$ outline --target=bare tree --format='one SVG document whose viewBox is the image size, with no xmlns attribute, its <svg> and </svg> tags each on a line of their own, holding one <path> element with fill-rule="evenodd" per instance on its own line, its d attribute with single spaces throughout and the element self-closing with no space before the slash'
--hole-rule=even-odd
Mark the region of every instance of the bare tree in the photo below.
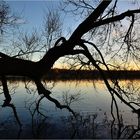
<svg viewBox="0 0 140 140">
<path fill-rule="evenodd" d="M 38 53 L 44 52 L 43 49 L 43 43 L 41 46 L 41 42 L 42 40 L 37 33 L 37 31 L 33 31 L 31 34 L 25 33 L 21 33 L 18 38 L 14 41 L 12 41 L 12 48 L 13 46 L 12 50 L 14 49 L 14 51 L 12 51 L 11 55 L 11 56 L 15 58 L 19 58 L 28 60 L 32 60 L 35 56 L 37 52 Z"/>
<path fill-rule="evenodd" d="M 0 33 L 2 34 L 6 32 L 8 32 L 9 28 L 17 26 L 19 24 L 19 20 L 21 20 L 19 17 L 14 14 L 12 14 L 11 10 L 10 12 L 10 7 L 9 6 L 6 2 L 2 0 L 1 2 L 0 0 Z"/>
<path fill-rule="evenodd" d="M 59 15 L 58 11 L 53 11 L 49 10 L 45 15 L 44 22 L 44 34 L 46 41 L 45 39 L 46 43 L 45 41 L 46 44 L 45 45 L 47 50 L 54 46 L 54 45 L 58 38 L 60 38 L 62 33 L 62 25 L 60 17 L 60 13 Z"/>
<path fill-rule="evenodd" d="M 112 59 L 115 57 L 122 58 L 125 65 L 130 58 L 134 58 L 135 60 L 139 60 L 139 39 L 138 34 L 135 29 L 138 25 L 133 23 L 138 23 L 139 19 L 138 16 L 140 12 L 140 9 L 130 10 L 121 13 L 117 13 L 116 10 L 118 0 L 110 0 L 106 1 L 102 0 L 96 7 L 91 7 L 88 2 L 82 1 L 85 7 L 90 8 L 90 12 L 85 15 L 88 15 L 78 26 L 73 32 L 69 38 L 61 37 L 57 39 L 54 44 L 55 37 L 58 37 L 60 32 L 60 23 L 56 23 L 56 21 L 59 21 L 59 15 L 57 18 L 57 14 L 49 12 L 50 17 L 47 18 L 46 32 L 47 42 L 49 49 L 44 56 L 44 57 L 37 62 L 15 58 L 9 56 L 1 52 L 0 55 L 0 76 L 6 76 L 10 75 L 15 76 L 26 76 L 34 80 L 38 90 L 38 94 L 43 94 L 47 99 L 55 103 L 55 105 L 61 109 L 66 107 L 70 112 L 74 113 L 68 106 L 62 105 L 55 99 L 50 96 L 51 93 L 46 89 L 44 87 L 41 82 L 41 78 L 51 69 L 56 61 L 63 56 L 72 55 L 70 56 L 79 55 L 78 58 L 82 64 L 87 65 L 98 70 L 112 98 L 112 102 L 111 107 L 115 106 L 117 113 L 117 118 L 119 123 L 121 123 L 121 119 L 119 116 L 119 111 L 116 99 L 116 97 L 132 109 L 134 113 L 140 114 L 139 104 L 130 102 L 129 99 L 125 99 L 125 91 L 121 88 L 117 79 L 109 81 L 104 71 L 105 70 L 107 71 L 110 78 L 112 77 L 110 70 L 112 65 L 107 63 L 109 59 Z M 122 32 L 122 26 L 121 21 L 125 19 L 129 20 L 129 27 Z M 74 1 L 69 1 L 77 6 L 83 7 L 83 5 L 79 4 Z M 110 58 L 106 60 L 106 54 L 109 54 Z M 26 42 L 29 43 L 28 39 L 26 37 Z M 81 58 L 82 55 L 85 59 Z M 112 109 L 112 115 L 113 113 L 113 107 Z"/>
</svg>

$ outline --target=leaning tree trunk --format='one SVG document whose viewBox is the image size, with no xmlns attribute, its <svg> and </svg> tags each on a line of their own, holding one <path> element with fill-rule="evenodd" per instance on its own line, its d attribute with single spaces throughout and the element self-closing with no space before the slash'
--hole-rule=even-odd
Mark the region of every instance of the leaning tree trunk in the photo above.
<svg viewBox="0 0 140 140">
<path fill-rule="evenodd" d="M 65 55 L 70 54 L 71 50 L 66 48 L 70 48 L 68 47 L 64 47 L 65 45 L 65 43 L 60 46 L 57 46 L 49 50 L 41 60 L 37 62 L 15 58 L 10 57 L 4 54 L 3 53 L 3 57 L 0 58 L 0 75 L 21 76 L 26 76 L 32 78 L 40 78 L 48 72 L 52 67 L 57 60 L 61 57 Z"/>
<path fill-rule="evenodd" d="M 27 76 L 31 78 L 40 78 L 48 72 L 56 61 L 57 60 L 61 57 L 65 55 L 81 53 L 81 51 L 79 51 L 75 52 L 73 48 L 77 45 L 79 45 L 81 37 L 87 32 L 91 29 L 95 27 L 93 26 L 95 22 L 98 18 L 104 11 L 108 6 L 111 2 L 113 0 L 109 0 L 107 1 L 102 1 L 96 9 L 78 26 L 71 36 L 68 41 L 63 42 L 60 46 L 56 46 L 50 49 L 40 61 L 36 62 L 14 58 L 8 56 L 2 53 L 0 53 L 0 75 L 4 75 L 21 76 Z"/>
</svg>

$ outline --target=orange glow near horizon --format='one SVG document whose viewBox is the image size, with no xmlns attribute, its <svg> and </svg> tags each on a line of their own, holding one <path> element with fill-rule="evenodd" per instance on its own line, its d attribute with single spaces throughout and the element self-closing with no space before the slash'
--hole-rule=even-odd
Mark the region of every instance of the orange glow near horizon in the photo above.
<svg viewBox="0 0 140 140">
<path fill-rule="evenodd" d="M 140 64 L 135 64 L 132 60 L 127 67 L 127 65 L 125 66 L 125 70 L 140 70 Z M 70 69 L 70 68 L 67 63 L 62 63 L 57 61 L 54 65 L 53 68 L 64 69 Z M 110 70 L 116 70 L 114 68 L 110 68 Z M 124 70 L 124 67 L 123 67 L 119 70 Z M 77 67 L 77 69 L 78 69 L 78 68 Z"/>
</svg>

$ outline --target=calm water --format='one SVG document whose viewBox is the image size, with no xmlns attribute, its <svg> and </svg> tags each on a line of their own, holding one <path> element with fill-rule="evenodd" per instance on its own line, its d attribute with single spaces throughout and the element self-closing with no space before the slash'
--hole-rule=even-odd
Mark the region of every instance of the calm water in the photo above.
<svg viewBox="0 0 140 140">
<path fill-rule="evenodd" d="M 121 125 L 119 128 L 118 125 L 117 117 L 113 123 L 113 118 L 111 114 L 111 103 L 112 99 L 103 82 L 104 81 L 50 81 L 52 82 L 46 81 L 44 84 L 46 88 L 52 92 L 50 96 L 58 100 L 62 104 L 68 104 L 78 116 L 75 120 L 74 116 L 66 109 L 59 109 L 51 102 L 44 98 L 40 101 L 39 107 L 37 109 L 38 102 L 42 96 L 37 94 L 36 88 L 33 82 L 8 82 L 10 94 L 12 98 L 11 102 L 11 106 L 2 107 L 5 98 L 1 89 L 0 100 L 1 105 L 0 108 L 0 138 L 116 138 L 120 129 L 122 132 L 119 136 L 122 138 L 126 138 L 131 132 L 133 128 L 137 128 L 138 120 L 136 114 L 132 113 L 131 109 L 125 105 L 117 99 L 119 109 L 119 113 L 121 120 Z M 133 93 L 128 95 L 131 100 L 135 100 L 139 101 L 140 96 L 139 91 L 139 86 L 140 81 L 121 81 L 120 84 L 122 87 L 132 92 L 132 91 L 137 90 Z M 116 117 L 116 111 L 114 108 L 114 114 Z"/>
</svg>

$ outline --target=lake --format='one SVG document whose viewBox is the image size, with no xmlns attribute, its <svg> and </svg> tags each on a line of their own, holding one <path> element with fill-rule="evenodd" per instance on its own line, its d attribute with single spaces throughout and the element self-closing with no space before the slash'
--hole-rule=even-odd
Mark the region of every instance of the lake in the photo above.
<svg viewBox="0 0 140 140">
<path fill-rule="evenodd" d="M 0 101 L 1 104 L 0 109 L 0 138 L 43 138 L 47 139 L 52 138 L 71 138 L 75 139 L 84 138 L 84 139 L 91 138 L 128 138 L 134 133 L 136 138 L 139 136 L 139 128 L 138 123 L 139 123 L 137 114 L 133 113 L 131 109 L 126 105 L 116 98 L 117 103 L 119 110 L 120 122 L 118 122 L 117 117 L 116 110 L 114 106 L 113 113 L 115 117 L 114 120 L 111 111 L 111 105 L 112 99 L 110 94 L 107 89 L 102 80 L 93 80 L 67 81 L 47 81 L 43 82 L 46 88 L 52 92 L 50 96 L 58 100 L 62 104 L 69 105 L 72 110 L 74 111 L 77 117 L 75 118 L 73 114 L 66 109 L 58 109 L 55 104 L 42 96 L 38 94 L 35 84 L 31 81 L 22 82 L 22 81 L 8 81 L 9 91 L 12 99 L 9 106 L 3 106 L 5 98 L 1 88 Z M 127 95 L 131 101 L 135 101 L 139 102 L 140 98 L 140 94 L 139 90 L 140 86 L 140 80 L 133 80 L 129 81 L 121 80 L 120 83 L 121 87 L 130 92 Z M 134 131 L 138 130 L 137 132 Z"/>
</svg>

